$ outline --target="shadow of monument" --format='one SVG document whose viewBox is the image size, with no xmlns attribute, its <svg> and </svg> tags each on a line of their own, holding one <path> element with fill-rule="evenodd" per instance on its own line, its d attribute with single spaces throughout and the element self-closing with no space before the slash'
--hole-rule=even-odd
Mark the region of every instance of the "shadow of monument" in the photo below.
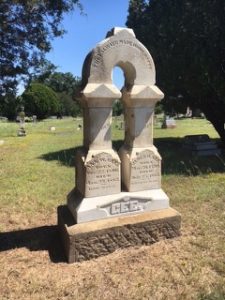
<svg viewBox="0 0 225 300">
<path fill-rule="evenodd" d="M 168 175 L 171 174 L 184 175 L 189 176 L 193 176 L 212 173 L 212 172 L 219 173 L 225 172 L 225 155 L 217 156 L 201 156 L 193 155 L 189 152 L 183 148 L 184 138 L 171 138 L 165 137 L 167 138 L 154 138 L 154 144 L 157 148 L 162 158 L 162 174 Z M 66 149 L 55 152 L 51 152 L 43 155 L 39 158 L 49 161 L 57 160 L 60 164 L 71 167 L 74 167 L 74 160 L 75 152 L 81 147 L 80 147 Z M 114 150 L 118 151 L 125 141 L 121 140 L 117 140 L 112 142 Z M 212 141 L 218 142 L 218 139 L 212 139 Z"/>
<path fill-rule="evenodd" d="M 43 159 L 47 161 L 57 161 L 61 164 L 65 166 L 72 167 L 76 166 L 75 165 L 74 160 L 75 155 L 75 151 L 81 147 L 76 147 L 78 148 L 72 148 L 60 150 L 55 152 L 51 152 L 44 154 L 38 158 Z"/>
<path fill-rule="evenodd" d="M 220 173 L 225 172 L 225 156 L 223 155 L 200 156 L 196 155 L 192 155 L 191 152 L 183 148 L 184 138 L 154 138 L 154 144 L 157 148 L 162 158 L 162 174 L 165 175 L 173 174 L 179 175 L 194 176 L 207 174 L 214 173 Z M 217 139 L 212 139 L 212 141 L 216 142 L 220 141 Z"/>
<path fill-rule="evenodd" d="M 61 242 L 57 225 L 53 225 L 51 226 L 44 226 L 15 231 L 7 232 L 0 232 L 0 252 L 9 250 L 17 248 L 21 248 L 25 247 L 31 251 L 39 251 L 44 250 L 48 251 L 51 261 L 55 263 L 62 262 L 66 262 L 66 258 L 64 255 L 64 251 Z"/>
<path fill-rule="evenodd" d="M 162 174 L 165 175 L 179 175 L 194 176 L 212 173 L 220 173 L 225 172 L 225 155 L 215 156 L 201 156 L 193 155 L 188 151 L 183 148 L 184 138 L 154 138 L 154 144 L 158 150 L 162 158 Z M 123 144 L 123 140 L 113 141 L 113 147 L 117 152 Z M 217 139 L 212 139 L 212 141 L 216 142 L 220 141 Z"/>
</svg>

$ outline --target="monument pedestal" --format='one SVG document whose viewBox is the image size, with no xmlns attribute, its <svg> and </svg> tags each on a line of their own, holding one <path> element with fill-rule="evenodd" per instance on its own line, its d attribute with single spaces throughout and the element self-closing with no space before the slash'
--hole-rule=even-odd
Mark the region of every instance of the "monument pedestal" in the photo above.
<svg viewBox="0 0 225 300">
<path fill-rule="evenodd" d="M 120 248 L 125 248 L 140 245 L 149 245 L 161 240 L 176 237 L 180 235 L 181 216 L 178 212 L 171 208 L 161 210 L 126 216 L 110 218 L 83 223 L 75 224 L 74 219 L 67 206 L 60 206 L 58 209 L 58 223 L 59 229 L 64 246 L 67 259 L 69 263 L 77 262 L 99 257 L 100 256 L 109 254 Z"/>
<path fill-rule="evenodd" d="M 117 194 L 108 195 L 96 197 L 89 198 L 85 198 L 75 189 L 70 192 L 67 198 L 67 204 L 71 213 L 73 216 L 76 223 L 81 223 L 93 221 L 100 219 L 125 216 L 133 214 L 138 214 L 146 212 L 165 209 L 169 208 L 169 199 L 162 189 L 157 189 L 134 192 L 121 192 Z"/>
</svg>

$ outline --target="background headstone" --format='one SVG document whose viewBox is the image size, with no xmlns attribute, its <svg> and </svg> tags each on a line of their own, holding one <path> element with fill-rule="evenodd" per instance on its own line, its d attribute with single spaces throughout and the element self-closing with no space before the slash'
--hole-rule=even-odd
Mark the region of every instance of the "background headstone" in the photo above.
<svg viewBox="0 0 225 300">
<path fill-rule="evenodd" d="M 19 122 L 19 129 L 17 133 L 18 136 L 23 137 L 21 136 L 26 136 L 25 125 L 25 115 L 24 108 L 25 107 L 21 106 L 21 111 L 20 111 L 18 116 Z"/>
</svg>

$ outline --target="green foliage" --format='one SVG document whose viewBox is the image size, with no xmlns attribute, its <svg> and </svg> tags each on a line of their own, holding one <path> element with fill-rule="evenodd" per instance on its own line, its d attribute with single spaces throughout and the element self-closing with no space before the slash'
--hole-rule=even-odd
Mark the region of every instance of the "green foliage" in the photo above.
<svg viewBox="0 0 225 300">
<path fill-rule="evenodd" d="M 177 100 L 179 95 L 183 96 L 180 102 L 184 107 L 188 105 L 193 109 L 197 108 L 201 109 L 207 118 L 214 126 L 223 141 L 225 142 L 225 133 L 224 129 L 225 117 L 225 87 L 224 83 L 225 77 L 225 28 L 224 24 L 225 20 L 225 2 L 218 0 L 214 1 L 204 0 L 194 1 L 196 0 L 165 0 L 137 1 L 131 0 L 129 8 L 129 15 L 127 21 L 127 25 L 134 29 L 137 37 L 149 50 L 152 55 L 156 65 L 157 75 L 157 82 L 160 87 L 165 93 L 166 97 L 163 103 L 168 107 L 169 106 L 181 109 L 182 105 L 177 107 Z"/>
<path fill-rule="evenodd" d="M 22 96 L 23 101 L 25 108 L 26 113 L 32 115 L 37 115 L 38 119 L 43 119 L 53 114 L 55 114 L 60 111 L 60 104 L 59 99 L 56 93 L 50 88 L 42 84 L 38 83 L 32 83 L 25 91 Z"/>
<path fill-rule="evenodd" d="M 44 56 L 51 48 L 51 39 L 55 37 L 62 36 L 65 32 L 61 25 L 61 23 L 64 13 L 67 13 L 71 11 L 77 6 L 82 10 L 79 0 L 59 0 L 55 1 L 47 0 L 43 1 L 31 0 L 2 0 L 0 3 L 0 31 L 1 35 L 0 42 L 0 60 L 1 64 L 0 81 L 0 101 L 3 101 L 4 94 L 15 93 L 16 88 L 18 81 L 18 76 L 27 76 L 39 68 L 44 60 Z"/>
<path fill-rule="evenodd" d="M 158 115 L 156 114 L 161 114 L 165 111 L 163 111 L 163 107 L 161 103 L 158 102 L 155 107 L 155 114 Z"/>
<path fill-rule="evenodd" d="M 74 77 L 72 73 L 68 72 L 67 73 L 57 72 L 51 72 L 48 67 L 48 69 L 37 77 L 34 78 L 34 81 L 43 83 L 53 89 L 58 95 L 60 101 L 61 107 L 61 112 L 63 115 L 72 116 L 77 116 L 81 114 L 81 109 L 80 105 L 77 100 L 76 102 L 75 95 L 76 93 L 79 88 L 80 82 L 80 78 L 76 77 Z"/>
<path fill-rule="evenodd" d="M 10 120 L 14 120 L 16 117 L 17 111 L 21 102 L 21 99 L 18 97 L 17 99 L 14 94 L 10 93 L 4 97 L 4 101 L 0 101 L 0 116 L 2 116 L 6 117 Z"/>
</svg>

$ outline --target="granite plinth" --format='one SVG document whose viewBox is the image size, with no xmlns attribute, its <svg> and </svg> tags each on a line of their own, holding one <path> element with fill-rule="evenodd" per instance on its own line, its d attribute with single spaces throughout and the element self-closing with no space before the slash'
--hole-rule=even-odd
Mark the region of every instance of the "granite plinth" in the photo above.
<svg viewBox="0 0 225 300">
<path fill-rule="evenodd" d="M 112 253 L 117 249 L 140 245 L 149 245 L 164 239 L 173 238 L 180 235 L 181 216 L 177 211 L 171 208 L 157 211 L 147 212 L 141 214 L 105 219 L 79 224 L 75 224 L 72 216 L 67 206 L 58 206 L 58 225 L 67 259 L 69 263 L 77 262 L 95 258 Z"/>
</svg>

